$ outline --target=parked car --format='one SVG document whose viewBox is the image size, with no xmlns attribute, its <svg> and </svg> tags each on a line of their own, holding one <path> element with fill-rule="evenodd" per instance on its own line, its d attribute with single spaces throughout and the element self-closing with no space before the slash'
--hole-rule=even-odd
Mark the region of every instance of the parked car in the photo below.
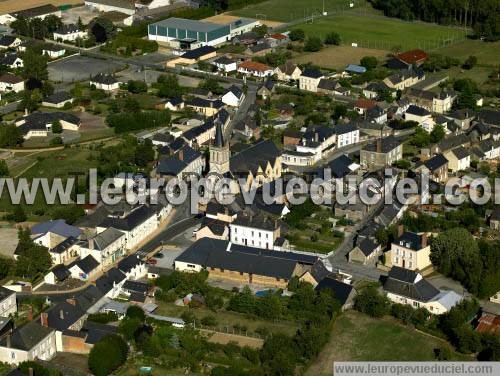
<svg viewBox="0 0 500 376">
<path fill-rule="evenodd" d="M 151 259 L 148 259 L 146 263 L 151 265 L 155 265 L 157 264 L 157 260 L 153 258 L 149 258 Z"/>
<path fill-rule="evenodd" d="M 164 258 L 164 254 L 163 254 L 160 252 L 159 252 L 154 255 L 152 256 L 157 259 L 161 259 Z"/>
</svg>

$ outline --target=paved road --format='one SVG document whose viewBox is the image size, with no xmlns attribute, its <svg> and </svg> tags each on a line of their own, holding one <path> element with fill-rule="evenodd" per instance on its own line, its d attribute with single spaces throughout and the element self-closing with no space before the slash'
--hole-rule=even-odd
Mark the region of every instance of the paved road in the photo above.
<svg viewBox="0 0 500 376">
<path fill-rule="evenodd" d="M 244 120 L 246 116 L 251 105 L 255 103 L 256 99 L 256 94 L 258 87 L 256 83 L 250 82 L 247 85 L 248 89 L 244 99 L 240 106 L 239 106 L 237 111 L 228 125 L 224 131 L 224 138 L 226 141 L 230 139 L 234 126 L 239 122 Z"/>
</svg>

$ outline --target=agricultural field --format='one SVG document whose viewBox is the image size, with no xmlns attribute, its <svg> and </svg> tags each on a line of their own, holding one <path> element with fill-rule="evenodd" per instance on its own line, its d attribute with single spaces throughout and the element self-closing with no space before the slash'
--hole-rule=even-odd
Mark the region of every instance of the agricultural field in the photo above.
<svg viewBox="0 0 500 376">
<path fill-rule="evenodd" d="M 396 19 L 379 16 L 371 16 L 359 15 L 351 12 L 319 18 L 311 22 L 295 25 L 294 28 L 300 28 L 304 30 L 307 36 L 318 36 L 323 39 L 330 32 L 334 31 L 339 33 L 342 39 L 342 43 L 350 45 L 355 42 L 360 47 L 385 50 L 391 50 L 396 47 L 403 49 L 419 48 L 429 50 L 440 47 L 445 43 L 463 39 L 463 30 L 456 28 L 418 22 L 407 22 Z"/>
<path fill-rule="evenodd" d="M 389 51 L 374 49 L 362 48 L 360 47 L 356 48 L 349 46 L 336 46 L 334 47 L 323 48 L 321 51 L 312 53 L 304 53 L 292 58 L 295 63 L 301 64 L 312 63 L 321 67 L 329 69 L 343 69 L 349 64 L 358 64 L 361 58 L 365 56 L 374 56 L 383 61 L 389 53 Z"/>
<path fill-rule="evenodd" d="M 329 0 L 310 0 L 306 1 L 302 0 L 270 0 L 265 2 L 253 5 L 232 12 L 230 13 L 237 16 L 284 22 L 288 22 L 307 17 L 313 14 L 320 14 L 323 9 L 323 3 L 327 12 L 331 13 L 335 11 L 345 10 L 349 9 L 349 3 L 354 3 L 355 7 L 365 3 L 365 1 Z"/>
<path fill-rule="evenodd" d="M 43 0 L 27 0 L 23 1 L 15 0 L 2 0 L 0 3 L 0 14 L 3 14 L 12 12 L 31 8 L 47 4 L 52 4 L 56 6 L 67 5 L 83 4 L 85 2 L 82 0 L 49 0 L 51 1 Z"/>
<path fill-rule="evenodd" d="M 325 347 L 314 364 L 307 370 L 306 375 L 313 376 L 331 375 L 333 361 L 430 361 L 435 360 L 434 349 L 449 346 L 446 342 L 424 334 L 400 324 L 389 318 L 385 319 L 375 319 L 355 311 L 348 311 L 338 318 L 334 324 L 330 342 Z M 463 355 L 453 353 L 456 360 L 470 360 Z"/>
<path fill-rule="evenodd" d="M 500 66 L 500 42 L 489 43 L 478 40 L 467 40 L 439 49 L 434 52 L 453 57 L 455 57 L 463 61 L 472 55 L 476 56 L 478 59 L 478 64 L 487 66 L 496 67 Z"/>
</svg>

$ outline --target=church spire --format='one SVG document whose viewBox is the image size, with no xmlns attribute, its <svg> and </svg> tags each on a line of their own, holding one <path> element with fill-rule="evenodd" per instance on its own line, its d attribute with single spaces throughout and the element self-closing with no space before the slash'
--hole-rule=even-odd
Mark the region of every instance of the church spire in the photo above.
<svg viewBox="0 0 500 376">
<path fill-rule="evenodd" d="M 216 127 L 216 129 L 214 142 L 213 146 L 222 148 L 224 145 L 224 141 L 222 127 L 220 122 L 217 122 Z"/>
</svg>

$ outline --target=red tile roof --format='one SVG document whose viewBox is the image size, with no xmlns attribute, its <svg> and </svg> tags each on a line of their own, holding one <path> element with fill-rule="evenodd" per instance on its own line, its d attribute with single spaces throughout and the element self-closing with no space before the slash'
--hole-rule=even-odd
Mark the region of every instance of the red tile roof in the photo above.
<svg viewBox="0 0 500 376">
<path fill-rule="evenodd" d="M 276 34 L 272 34 L 270 37 L 277 40 L 283 40 L 287 38 L 286 35 L 279 33 L 274 33 Z"/>
<path fill-rule="evenodd" d="M 354 107 L 362 108 L 364 109 L 368 109 L 372 108 L 376 106 L 376 102 L 372 100 L 364 99 L 358 99 L 355 103 Z"/>
<path fill-rule="evenodd" d="M 257 71 L 264 72 L 272 69 L 268 65 L 261 63 L 248 60 L 249 61 L 245 61 L 240 64 L 239 63 L 239 67 L 250 71 Z"/>
<path fill-rule="evenodd" d="M 489 332 L 496 333 L 494 332 L 500 333 L 500 317 L 496 315 L 488 313 L 482 313 L 481 318 L 480 316 L 479 322 L 476 328 L 477 332 Z"/>
<path fill-rule="evenodd" d="M 399 54 L 396 55 L 396 58 L 409 64 L 423 63 L 428 57 L 427 53 L 424 51 L 419 49 L 415 49 L 415 50 L 406 51 L 406 52 Z"/>
</svg>

